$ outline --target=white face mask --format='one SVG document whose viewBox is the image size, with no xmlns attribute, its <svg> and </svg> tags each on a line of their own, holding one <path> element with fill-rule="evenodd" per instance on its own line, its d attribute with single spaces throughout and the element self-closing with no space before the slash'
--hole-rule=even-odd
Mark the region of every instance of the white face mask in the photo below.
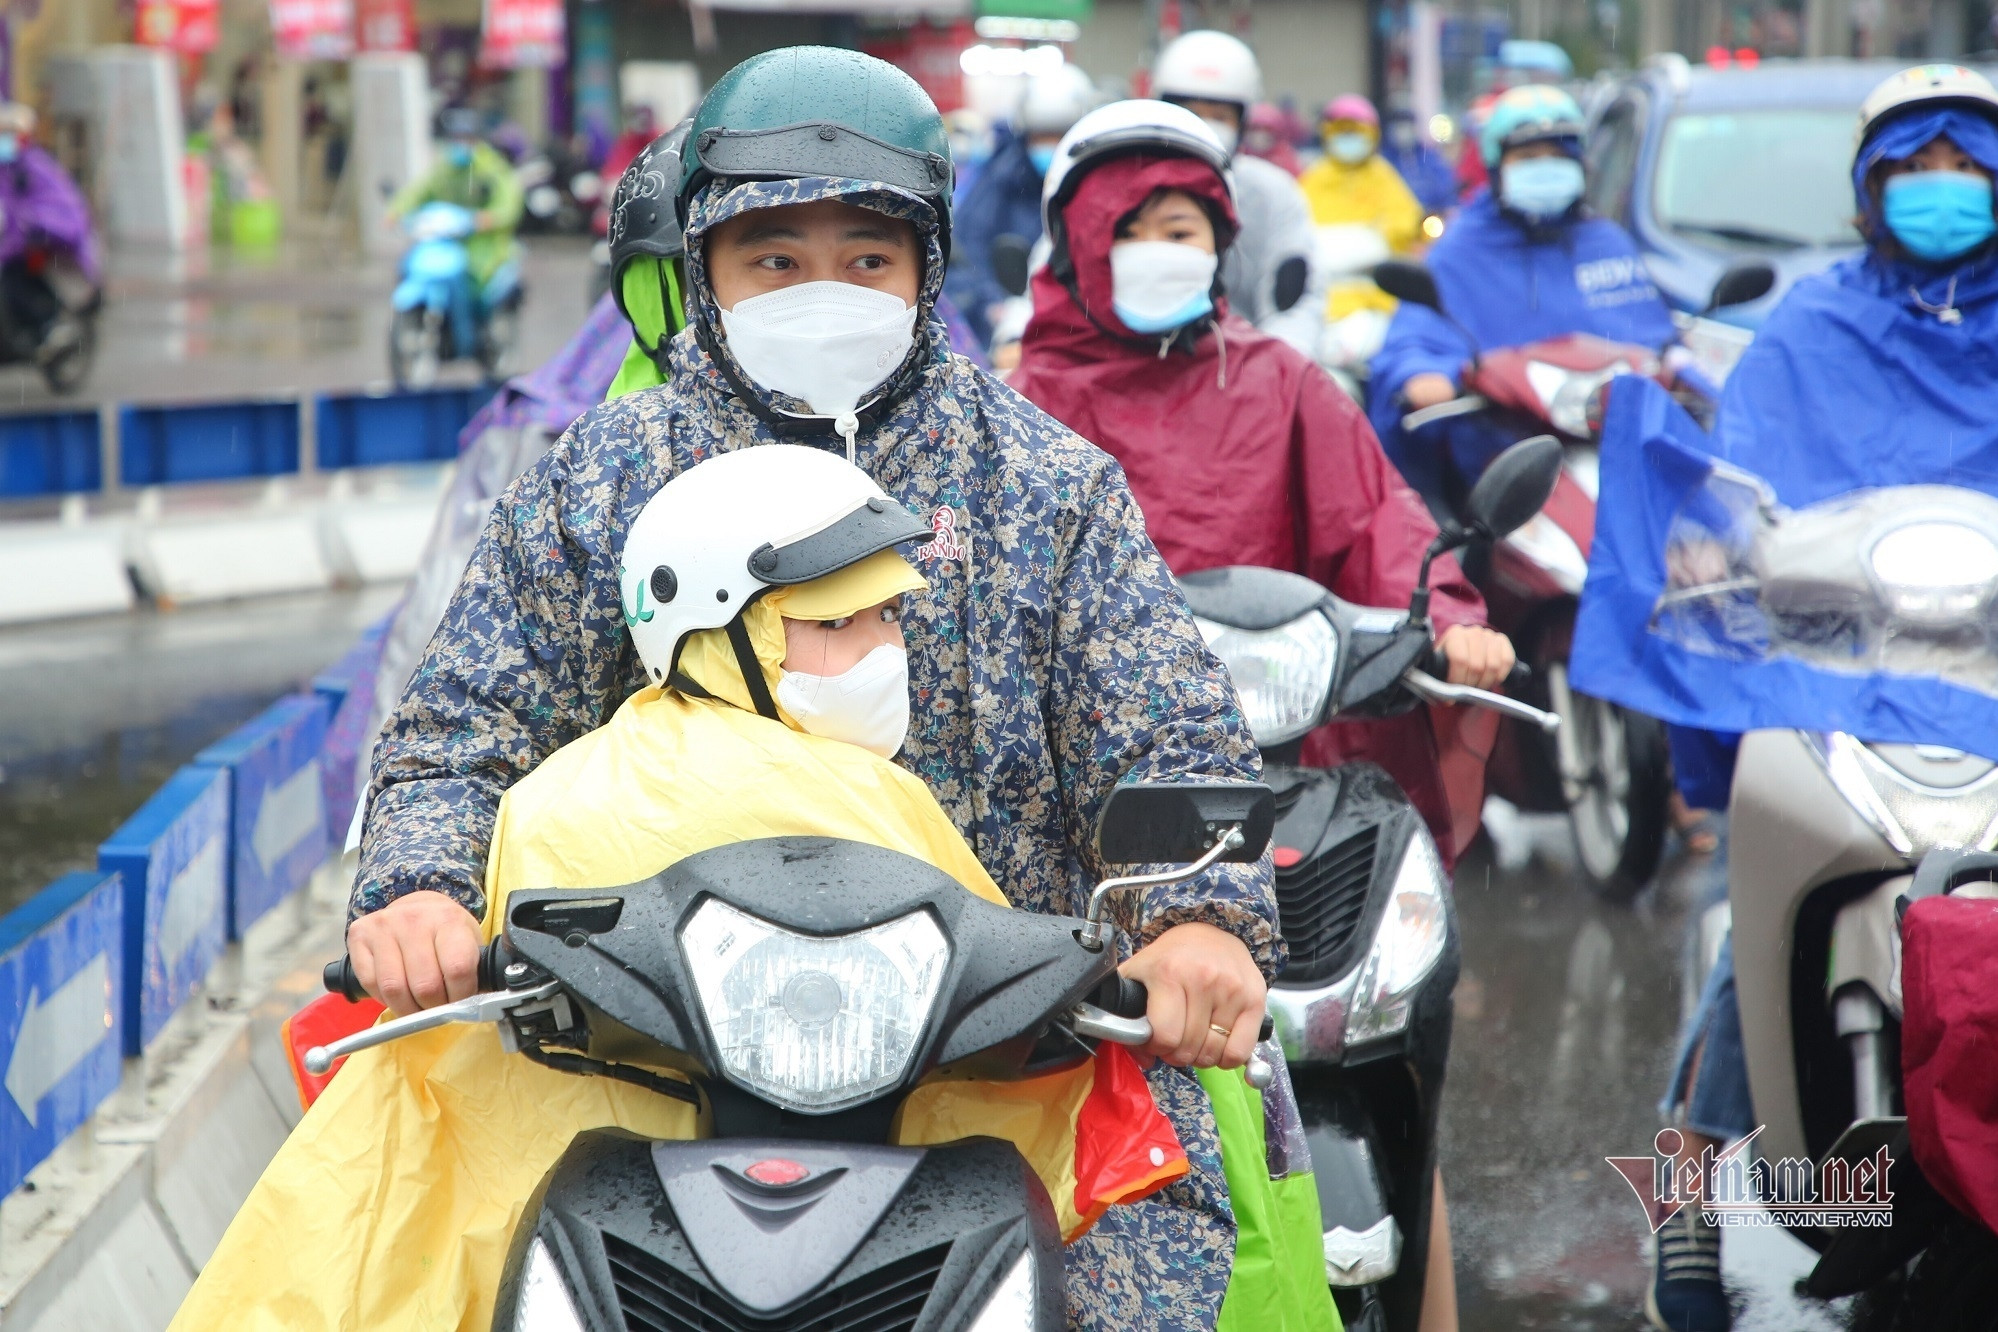
<svg viewBox="0 0 1998 1332">
<path fill-rule="evenodd" d="M 1240 133 L 1238 126 L 1228 121 L 1215 120 L 1202 117 L 1203 121 L 1219 140 L 1225 153 L 1231 156 L 1235 153 L 1239 143 Z"/>
<path fill-rule="evenodd" d="M 745 373 L 761 387 L 806 401 L 815 413 L 836 418 L 836 427 L 852 446 L 852 432 L 859 427 L 853 415 L 861 399 L 891 376 L 911 350 L 917 310 L 891 293 L 840 281 L 815 281 L 745 299 L 720 314 L 728 346 Z"/>
<path fill-rule="evenodd" d="M 1144 334 L 1162 333 L 1194 321 L 1213 310 L 1211 291 L 1218 263 L 1217 256 L 1185 243 L 1125 240 L 1112 245 L 1113 308 L 1119 320 L 1134 332 Z"/>
<path fill-rule="evenodd" d="M 776 701 L 808 734 L 855 744 L 885 758 L 892 758 L 904 742 L 910 718 L 907 653 L 905 649 L 886 644 L 875 648 L 848 670 L 834 677 L 784 671 L 776 691 Z"/>
</svg>

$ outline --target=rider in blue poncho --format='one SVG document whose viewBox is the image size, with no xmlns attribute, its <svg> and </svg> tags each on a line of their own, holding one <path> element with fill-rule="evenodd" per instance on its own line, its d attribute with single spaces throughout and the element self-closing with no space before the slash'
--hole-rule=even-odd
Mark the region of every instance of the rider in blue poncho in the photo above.
<svg viewBox="0 0 1998 1332">
<path fill-rule="evenodd" d="M 1798 508 L 1863 487 L 1939 483 L 1998 493 L 1998 219 L 1993 211 L 1993 179 L 1998 176 L 1998 91 L 1980 75 L 1954 65 L 1927 65 L 1895 74 L 1866 100 L 1852 178 L 1867 249 L 1791 289 L 1733 372 L 1721 401 L 1714 440 L 1718 455 L 1768 481 L 1782 504 Z M 1663 1109 L 1687 1128 L 1686 1152 L 1747 1134 L 1755 1127 L 1735 997 L 1731 948 L 1724 948 L 1685 1040 Z M 1719 1235 L 1688 1208 L 1661 1230 L 1650 1309 L 1654 1326 L 1686 1332 L 1726 1329 L 1731 1321 L 1719 1277 Z M 1727 802 L 1737 735 L 1673 727 L 1672 739 L 1682 788 L 1690 803 L 1716 809 Z M 1951 742 L 1992 754 L 1998 737 L 1965 737 Z"/>
<path fill-rule="evenodd" d="M 1530 85 L 1510 90 L 1496 102 L 1480 136 L 1480 148 L 1497 186 L 1474 194 L 1426 257 L 1446 309 L 1483 351 L 1581 332 L 1659 350 L 1676 337 L 1675 326 L 1630 236 L 1614 221 L 1592 215 L 1583 203 L 1582 116 L 1573 99 L 1554 87 Z M 1457 396 L 1460 371 L 1473 350 L 1460 330 L 1429 309 L 1404 303 L 1398 310 L 1371 367 L 1370 417 L 1390 458 L 1434 507 L 1461 490 L 1512 440 L 1475 415 L 1432 424 L 1411 437 L 1399 427 L 1404 413 Z"/>
</svg>

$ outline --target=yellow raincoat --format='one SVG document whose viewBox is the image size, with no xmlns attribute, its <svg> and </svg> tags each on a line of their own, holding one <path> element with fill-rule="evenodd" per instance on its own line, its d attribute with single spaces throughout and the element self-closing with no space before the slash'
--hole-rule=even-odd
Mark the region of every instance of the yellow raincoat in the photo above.
<svg viewBox="0 0 1998 1332">
<path fill-rule="evenodd" d="M 654 1138 L 693 1138 L 702 1131 L 692 1106 L 625 1083 L 557 1072 L 501 1052 L 495 1028 L 457 1025 L 352 1055 L 264 1171 L 177 1315 L 173 1332 L 416 1332 L 487 1332 L 509 1241 L 531 1193 L 578 1132 L 611 1125 Z M 691 854 L 731 842 L 775 835 L 830 835 L 864 842 L 923 858 L 991 902 L 1004 898 L 919 778 L 855 745 L 815 737 L 756 715 L 722 630 L 694 635 L 680 657 L 681 670 L 718 697 L 707 701 L 652 687 L 632 696 L 606 725 L 554 753 L 503 798 L 488 864 L 486 937 L 497 934 L 510 891 L 546 887 L 612 887 L 635 883 Z M 1073 1238 L 1114 1198 L 1077 1210 L 1074 1124 L 1096 1074 L 1090 1065 L 1023 1084 L 932 1083 L 905 1099 L 897 1140 L 913 1146 L 983 1133 L 1014 1140 L 1044 1179 L 1067 1237 Z M 813 620 L 848 614 L 923 583 L 900 557 L 887 553 L 813 583 L 768 594 L 744 614 L 773 692 L 784 650 L 779 607 Z M 1146 1178 L 1128 1178 L 1120 1197 L 1138 1197 L 1188 1168 L 1180 1154 Z"/>
<path fill-rule="evenodd" d="M 1321 227 L 1349 225 L 1367 226 L 1378 232 L 1394 254 L 1408 253 L 1421 238 L 1422 207 L 1393 166 L 1376 152 L 1358 166 L 1348 166 L 1328 154 L 1306 170 L 1298 181 L 1312 209 L 1314 225 Z M 1326 320 L 1332 324 L 1361 309 L 1374 309 L 1391 314 L 1397 303 L 1365 277 L 1331 284 L 1328 290 Z"/>
</svg>

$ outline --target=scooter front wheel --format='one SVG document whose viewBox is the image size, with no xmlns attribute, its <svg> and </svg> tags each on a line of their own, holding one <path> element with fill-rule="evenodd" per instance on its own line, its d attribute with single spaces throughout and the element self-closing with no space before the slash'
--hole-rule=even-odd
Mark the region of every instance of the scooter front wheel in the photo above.
<svg viewBox="0 0 1998 1332">
<path fill-rule="evenodd" d="M 1563 720 L 1555 739 L 1558 769 L 1582 872 L 1597 894 L 1614 901 L 1628 900 L 1649 883 L 1662 859 L 1670 785 L 1668 755 L 1663 728 L 1656 720 L 1570 689 L 1565 661 L 1545 664 L 1551 707 Z"/>
<path fill-rule="evenodd" d="M 391 376 L 399 389 L 426 388 L 435 384 L 441 371 L 444 329 L 441 314 L 421 306 L 396 312 L 390 328 L 389 351 Z"/>
</svg>

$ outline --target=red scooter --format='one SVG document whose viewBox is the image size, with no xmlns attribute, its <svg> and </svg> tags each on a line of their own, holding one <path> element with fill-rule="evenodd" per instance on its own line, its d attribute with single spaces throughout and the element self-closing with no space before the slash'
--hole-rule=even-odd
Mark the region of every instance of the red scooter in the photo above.
<svg viewBox="0 0 1998 1332">
<path fill-rule="evenodd" d="M 1714 394 L 1690 356 L 1675 348 L 1666 353 L 1579 333 L 1479 354 L 1467 331 L 1473 353 L 1462 374 L 1460 397 L 1404 416 L 1403 429 L 1411 432 L 1446 418 L 1482 414 L 1518 438 L 1551 432 L 1565 448 L 1562 475 L 1541 513 L 1484 552 L 1472 551 L 1466 562 L 1486 599 L 1492 625 L 1509 636 L 1530 673 L 1516 689 L 1525 700 L 1559 715 L 1563 724 L 1552 733 L 1503 721 L 1487 767 L 1488 789 L 1526 811 L 1567 813 L 1583 873 L 1597 893 L 1626 900 L 1649 882 L 1662 855 L 1671 786 L 1669 755 L 1662 723 L 1569 688 L 1568 658 L 1594 530 L 1598 480 L 1597 444 L 1610 385 L 1620 376 L 1640 375 L 1663 383 L 1703 421 L 1711 421 Z M 1397 299 L 1430 308 L 1449 320 L 1432 275 L 1419 264 L 1391 260 L 1375 269 L 1376 283 Z M 1710 309 L 1756 299 L 1773 283 L 1774 272 L 1765 265 L 1731 270 L 1718 283 Z"/>
</svg>

